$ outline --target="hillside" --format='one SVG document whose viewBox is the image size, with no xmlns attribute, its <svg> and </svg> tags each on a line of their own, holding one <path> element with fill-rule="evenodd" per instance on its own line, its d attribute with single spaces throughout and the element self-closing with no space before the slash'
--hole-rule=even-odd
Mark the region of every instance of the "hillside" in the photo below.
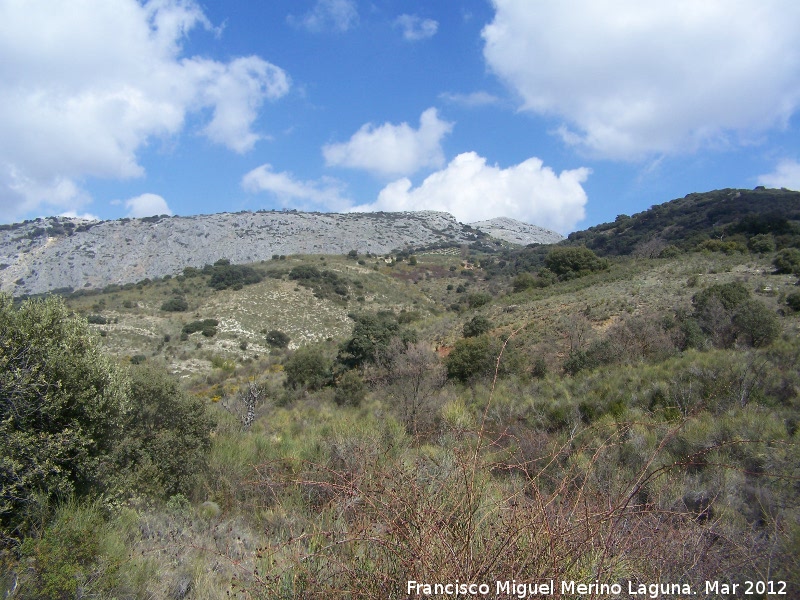
<svg viewBox="0 0 800 600">
<path fill-rule="evenodd" d="M 471 226 L 495 238 L 504 240 L 510 243 L 525 246 L 531 244 L 551 244 L 563 241 L 564 237 L 557 233 L 538 226 L 525 223 L 506 217 L 499 217 L 489 220 L 470 223 Z"/>
<path fill-rule="evenodd" d="M 274 255 L 310 254 L 347 254 L 351 249 L 363 253 L 383 254 L 412 247 L 451 246 L 473 243 L 484 235 L 479 231 L 464 227 L 449 214 L 429 211 L 412 213 L 354 213 L 350 214 L 259 211 L 185 217 L 156 217 L 94 222 L 55 217 L 0 227 L 0 290 L 16 296 L 41 293 L 56 289 L 97 289 L 112 284 L 123 284 L 177 274 L 187 266 L 200 267 L 224 258 L 238 264 L 267 260 Z"/>
<path fill-rule="evenodd" d="M 30 469 L 55 481 L 51 510 L 0 512 L 6 536 L 28 536 L 21 548 L 0 556 L 0 583 L 33 597 L 45 582 L 64 598 L 77 580 L 95 597 L 248 598 L 408 598 L 408 582 L 469 582 L 507 585 L 532 586 L 552 578 L 563 597 L 580 596 L 560 586 L 599 583 L 641 596 L 731 598 L 722 586 L 764 580 L 789 599 L 800 594 L 800 442 L 800 248 L 791 230 L 795 220 L 791 203 L 772 214 L 768 231 L 754 227 L 730 234 L 736 246 L 708 244 L 685 222 L 689 238 L 670 237 L 669 252 L 601 256 L 571 243 L 511 249 L 493 242 L 376 256 L 371 253 L 297 254 L 239 265 L 223 260 L 158 278 L 72 293 L 47 305 L 74 320 L 66 329 L 121 370 L 110 382 L 133 381 L 128 402 L 144 402 L 142 425 L 129 425 L 99 471 L 99 487 L 58 506 L 68 464 L 82 453 L 65 451 L 77 434 L 15 438 L 1 447 L 16 470 L 30 464 L 18 459 L 34 438 L 44 467 L 66 455 L 60 470 Z M 4 337 L 5 369 L 0 391 L 13 388 L 15 410 L 28 393 L 38 409 L 50 394 L 58 407 L 71 384 L 68 354 L 39 319 L 30 319 L 30 335 Z M 14 353 L 13 343 L 45 335 L 59 357 L 31 370 L 29 345 Z M 0 302 L 0 326 L 13 321 L 14 311 L 44 310 L 38 300 L 16 308 Z M 186 403 L 213 421 L 171 418 Z M 51 388 L 32 378 L 52 368 L 63 374 Z M 637 216 L 634 233 L 652 232 L 655 217 Z M 536 596 L 527 586 L 498 597 Z M 742 220 L 719 216 L 715 222 L 737 229 Z M 708 213 L 730 196 L 725 192 L 702 208 Z M 38 503 L 51 488 L 31 486 Z M 648 581 L 676 585 L 668 593 Z M 21 485 L 6 502 L 21 502 Z M 92 395 L 79 386 L 81 403 Z M 597 597 L 624 596 L 612 590 Z"/>
<path fill-rule="evenodd" d="M 568 243 L 584 245 L 600 254 L 611 256 L 638 254 L 655 256 L 668 245 L 674 245 L 683 250 L 691 249 L 708 238 L 724 241 L 738 240 L 758 234 L 771 234 L 787 238 L 783 245 L 791 245 L 790 240 L 800 237 L 800 192 L 781 189 L 768 189 L 759 187 L 753 190 L 739 189 L 727 189 L 690 194 L 686 197 L 655 205 L 649 209 L 631 216 L 621 214 L 614 222 L 602 224 L 568 235 Z"/>
</svg>

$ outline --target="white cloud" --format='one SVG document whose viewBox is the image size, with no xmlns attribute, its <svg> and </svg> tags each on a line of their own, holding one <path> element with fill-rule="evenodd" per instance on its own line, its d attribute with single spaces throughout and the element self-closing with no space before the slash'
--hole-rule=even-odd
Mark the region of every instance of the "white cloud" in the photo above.
<svg viewBox="0 0 800 600">
<path fill-rule="evenodd" d="M 271 193 L 281 201 L 283 205 L 307 208 L 322 208 L 326 210 L 343 210 L 352 203 L 343 195 L 344 185 L 336 179 L 325 177 L 318 181 L 302 181 L 295 179 L 291 173 L 285 172 L 274 172 L 270 164 L 264 164 L 247 173 L 243 178 L 241 184 L 245 190 L 252 193 L 265 192 Z"/>
<path fill-rule="evenodd" d="M 166 214 L 171 215 L 173 214 L 164 198 L 159 195 L 150 193 L 146 193 L 139 196 L 126 200 L 124 204 L 128 212 L 126 216 L 132 218 L 139 218 Z"/>
<path fill-rule="evenodd" d="M 784 126 L 800 104 L 800 46 L 797 42 L 796 24 L 800 21 L 800 4 L 794 0 L 678 0 L 674 2 L 645 2 L 630 0 L 531 3 L 527 0 L 493 0 L 496 11 L 494 21 L 483 29 L 484 55 L 489 66 L 521 97 L 524 110 L 564 119 L 559 132 L 566 142 L 597 156 L 619 159 L 639 159 L 655 153 L 676 153 L 712 144 L 736 142 L 772 128 Z"/>
<path fill-rule="evenodd" d="M 313 8 L 302 17 L 289 16 L 288 21 L 292 24 L 302 27 L 311 32 L 317 33 L 330 30 L 341 33 L 349 30 L 358 24 L 358 12 L 354 0 L 318 0 Z"/>
<path fill-rule="evenodd" d="M 377 127 L 369 123 L 364 125 L 345 143 L 330 144 L 323 147 L 323 154 L 327 165 L 364 169 L 382 176 L 401 175 L 411 174 L 424 167 L 440 167 L 444 162 L 444 155 L 441 145 L 442 138 L 452 131 L 453 123 L 439 119 L 436 109 L 430 108 L 421 114 L 419 128 L 415 130 L 405 122 L 398 125 L 387 123 Z"/>
<path fill-rule="evenodd" d="M 772 173 L 762 175 L 758 177 L 759 184 L 767 187 L 776 188 L 785 188 L 793 190 L 800 191 L 800 162 L 788 159 L 780 161 Z"/>
<path fill-rule="evenodd" d="M 456 156 L 446 168 L 429 175 L 419 187 L 413 188 L 410 179 L 404 178 L 390 183 L 380 193 L 376 202 L 352 208 L 356 211 L 398 211 L 439 210 L 449 212 L 462 222 L 471 222 L 504 216 L 567 233 L 583 218 L 587 196 L 581 184 L 587 179 L 591 170 L 584 168 L 562 171 L 558 176 L 538 158 L 530 158 L 523 162 L 505 169 L 485 164 L 487 160 L 472 151 Z"/>
<path fill-rule="evenodd" d="M 101 220 L 99 217 L 93 214 L 89 213 L 78 214 L 76 211 L 68 211 L 63 213 L 58 216 L 68 218 L 79 219 L 89 221 L 97 221 Z"/>
<path fill-rule="evenodd" d="M 38 208 L 60 212 L 78 209 L 90 200 L 79 187 L 85 177 L 122 178 L 140 176 L 144 173 L 136 155 L 152 138 L 176 136 L 186 127 L 186 114 L 212 115 L 201 131 L 210 139 L 240 153 L 251 149 L 260 136 L 251 129 L 261 104 L 288 93 L 289 79 L 281 69 L 255 56 L 223 62 L 197 57 L 182 57 L 182 43 L 193 28 L 212 28 L 194 0 L 152 0 L 143 5 L 135 0 L 65 2 L 30 0 L 0 3 L 0 155 L 0 200 L 4 218 L 12 218 Z"/>
<path fill-rule="evenodd" d="M 417 41 L 433 37 L 437 33 L 438 27 L 438 22 L 432 19 L 423 19 L 416 15 L 402 14 L 395 21 L 395 25 L 402 29 L 404 39 L 408 41 Z"/>
<path fill-rule="evenodd" d="M 477 91 L 467 94 L 446 92 L 439 94 L 439 97 L 445 101 L 471 108 L 486 106 L 499 104 L 502 101 L 498 97 L 485 91 Z"/>
</svg>

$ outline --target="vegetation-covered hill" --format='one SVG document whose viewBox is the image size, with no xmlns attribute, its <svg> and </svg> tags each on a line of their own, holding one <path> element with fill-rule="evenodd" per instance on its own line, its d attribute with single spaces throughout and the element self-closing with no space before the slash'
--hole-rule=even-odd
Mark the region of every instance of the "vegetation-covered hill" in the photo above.
<svg viewBox="0 0 800 600">
<path fill-rule="evenodd" d="M 569 235 L 569 242 L 584 245 L 603 255 L 629 255 L 637 253 L 655 256 L 670 244 L 686 251 L 709 239 L 725 242 L 741 242 L 745 238 L 760 234 L 773 234 L 779 246 L 797 245 L 800 234 L 800 192 L 759 187 L 753 190 L 727 189 L 690 194 L 683 198 L 656 205 L 645 211 L 631 216 L 621 215 L 612 223 L 601 224 Z"/>
<path fill-rule="evenodd" d="M 800 254 L 792 209 L 771 213 L 781 229 L 737 229 L 736 248 L 707 242 L 715 237 L 670 238 L 659 253 L 604 254 L 570 243 L 513 250 L 483 245 L 392 255 L 292 255 L 240 266 L 223 260 L 178 275 L 16 305 L 6 298 L 0 306 L 2 584 L 15 598 L 362 598 L 442 597 L 433 585 L 532 586 L 554 580 L 561 597 L 593 597 L 576 586 L 600 583 L 606 586 L 596 596 L 733 598 L 722 587 L 750 581 L 754 598 L 785 592 L 787 599 L 800 594 Z M 501 587 L 500 597 L 530 596 L 530 587 Z"/>
</svg>

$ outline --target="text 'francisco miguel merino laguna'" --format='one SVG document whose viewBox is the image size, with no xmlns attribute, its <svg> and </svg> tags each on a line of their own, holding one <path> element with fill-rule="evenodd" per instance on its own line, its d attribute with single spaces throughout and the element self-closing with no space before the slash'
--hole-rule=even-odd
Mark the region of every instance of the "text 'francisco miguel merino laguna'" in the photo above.
<svg viewBox="0 0 800 600">
<path fill-rule="evenodd" d="M 618 583 L 609 584 L 596 581 L 592 583 L 581 583 L 573 581 L 561 581 L 558 589 L 554 580 L 536 583 L 519 582 L 515 580 L 497 581 L 492 585 L 485 583 L 462 583 L 458 581 L 446 584 L 431 584 L 409 580 L 407 584 L 407 595 L 444 596 L 458 596 L 513 597 L 522 599 L 530 597 L 555 595 L 557 588 L 562 594 L 593 594 L 615 596 L 626 593 L 631 597 L 639 596 L 643 598 L 654 599 L 671 596 L 693 595 L 694 592 L 689 584 L 647 583 L 628 582 L 627 587 Z"/>
</svg>

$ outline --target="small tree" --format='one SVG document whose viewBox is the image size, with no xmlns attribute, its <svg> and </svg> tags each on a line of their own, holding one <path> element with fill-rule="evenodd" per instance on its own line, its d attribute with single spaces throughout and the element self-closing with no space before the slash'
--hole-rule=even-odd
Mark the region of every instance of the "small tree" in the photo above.
<svg viewBox="0 0 800 600">
<path fill-rule="evenodd" d="M 465 323 L 463 327 L 463 336 L 466 338 L 479 336 L 489 332 L 492 326 L 490 321 L 485 316 L 477 315 Z"/>
<path fill-rule="evenodd" d="M 784 273 L 800 275 L 800 250 L 796 248 L 785 248 L 779 252 L 773 261 L 777 273 Z"/>
<path fill-rule="evenodd" d="M 349 370 L 342 375 L 337 382 L 334 394 L 334 400 L 338 406 L 359 406 L 366 395 L 366 391 L 363 380 L 356 370 Z"/>
<path fill-rule="evenodd" d="M 332 376 L 332 361 L 326 356 L 321 348 L 317 346 L 306 346 L 298 349 L 284 362 L 284 371 L 286 375 L 286 386 L 295 389 L 302 387 L 312 390 L 319 389 L 330 383 Z"/>
<path fill-rule="evenodd" d="M 36 514 L 46 509 L 54 500 L 75 494 L 86 495 L 101 490 L 106 482 L 108 455 L 115 444 L 126 417 L 128 380 L 124 372 L 107 357 L 85 320 L 72 317 L 61 300 L 55 297 L 24 302 L 17 310 L 8 296 L 0 296 L 0 545 L 17 543 L 36 520 Z"/>
<path fill-rule="evenodd" d="M 408 433 L 416 436 L 422 431 L 428 429 L 439 409 L 435 402 L 436 395 L 446 382 L 446 372 L 437 355 L 423 343 L 406 344 L 396 337 L 385 350 L 381 351 L 378 362 L 382 372 L 381 383 L 400 415 Z"/>
<path fill-rule="evenodd" d="M 557 275 L 566 279 L 583 276 L 592 272 L 603 270 L 608 268 L 608 262 L 604 259 L 599 258 L 592 250 L 582 247 L 558 247 L 551 250 L 545 258 L 545 266 Z"/>
<path fill-rule="evenodd" d="M 465 338 L 457 341 L 453 349 L 447 358 L 446 363 L 447 374 L 448 378 L 455 379 L 465 382 L 478 378 L 490 376 L 495 371 L 496 361 L 500 351 L 500 346 L 497 341 L 487 335 Z"/>
<path fill-rule="evenodd" d="M 763 347 L 772 343 L 779 335 L 781 330 L 780 323 L 776 314 L 761 302 L 757 300 L 748 300 L 741 304 L 733 317 L 733 323 L 739 335 L 747 343 L 755 347 Z"/>
<path fill-rule="evenodd" d="M 204 402 L 186 393 L 175 379 L 162 367 L 147 362 L 131 368 L 131 382 L 128 411 L 123 431 L 113 454 L 118 471 L 115 482 L 118 494 L 131 491 L 165 499 L 178 493 L 189 494 L 203 472 L 210 445 L 210 432 L 215 422 L 207 413 Z"/>
</svg>

